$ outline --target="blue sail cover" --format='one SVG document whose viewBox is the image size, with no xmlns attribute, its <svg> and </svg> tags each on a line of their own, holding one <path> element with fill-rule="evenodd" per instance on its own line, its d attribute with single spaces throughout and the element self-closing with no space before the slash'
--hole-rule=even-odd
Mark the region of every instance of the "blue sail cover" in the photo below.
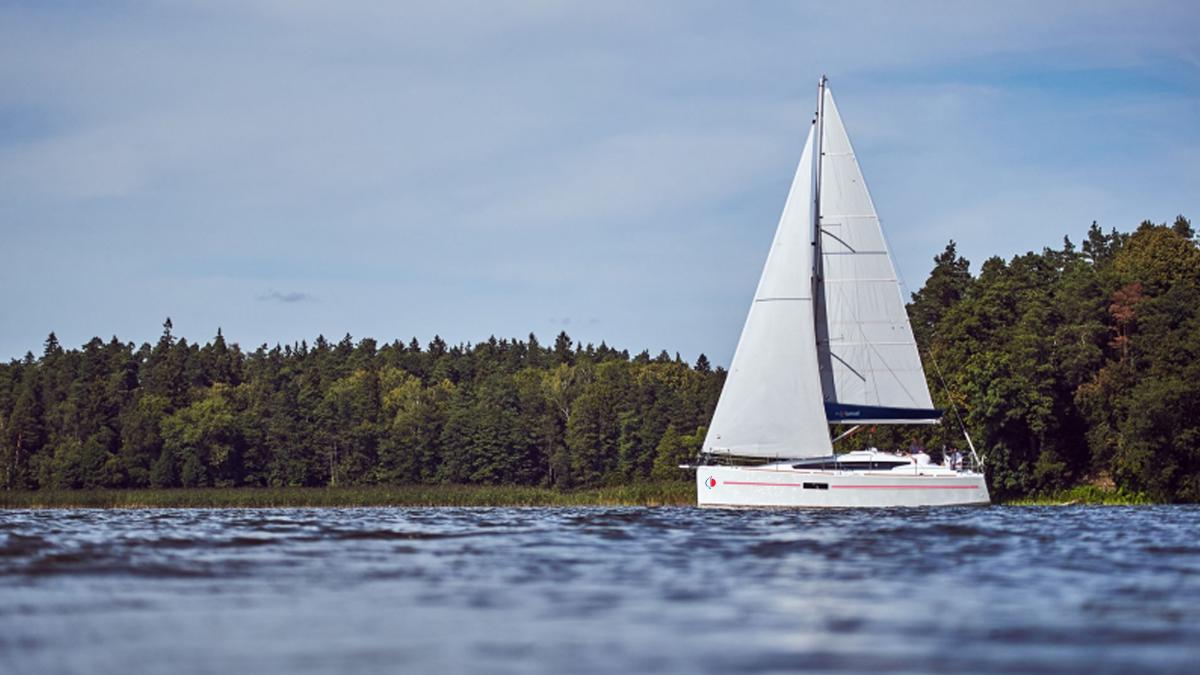
<svg viewBox="0 0 1200 675">
<path fill-rule="evenodd" d="M 904 408 L 860 405 L 825 402 L 825 409 L 827 420 L 831 423 L 881 423 L 892 422 L 933 423 L 940 419 L 944 411 L 930 408 Z"/>
</svg>

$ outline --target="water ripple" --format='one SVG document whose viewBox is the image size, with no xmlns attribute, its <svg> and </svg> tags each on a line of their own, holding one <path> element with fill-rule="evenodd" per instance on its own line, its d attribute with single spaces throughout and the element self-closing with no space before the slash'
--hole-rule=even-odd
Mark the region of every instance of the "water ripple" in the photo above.
<svg viewBox="0 0 1200 675">
<path fill-rule="evenodd" d="M 80 510 L 0 511 L 0 660 L 5 672 L 81 672 L 176 671 L 333 672 L 396 669 L 439 672 L 776 672 L 809 669 L 834 672 L 1189 672 L 1200 655 L 1200 550 L 1195 537 L 1200 509 L 1190 507 L 1108 508 L 1103 507 L 822 511 L 704 511 L 686 508 L 440 509 Z"/>
</svg>

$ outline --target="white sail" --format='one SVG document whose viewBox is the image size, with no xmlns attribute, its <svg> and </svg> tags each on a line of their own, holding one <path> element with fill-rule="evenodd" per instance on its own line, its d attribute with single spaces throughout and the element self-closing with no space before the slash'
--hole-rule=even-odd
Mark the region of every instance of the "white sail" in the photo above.
<svg viewBox="0 0 1200 675">
<path fill-rule="evenodd" d="M 824 90 L 819 200 L 820 206 L 817 316 L 816 327 L 822 387 L 830 421 L 885 423 L 891 422 L 912 423 L 931 422 L 936 416 L 894 268 L 876 212 L 831 93 L 826 86 Z"/>
<path fill-rule="evenodd" d="M 832 449 L 823 404 L 816 354 L 812 279 L 813 187 L 814 183 L 813 140 L 814 132 L 810 131 L 753 301 L 704 444 L 704 452 L 768 458 L 799 458 L 832 455 Z"/>
</svg>

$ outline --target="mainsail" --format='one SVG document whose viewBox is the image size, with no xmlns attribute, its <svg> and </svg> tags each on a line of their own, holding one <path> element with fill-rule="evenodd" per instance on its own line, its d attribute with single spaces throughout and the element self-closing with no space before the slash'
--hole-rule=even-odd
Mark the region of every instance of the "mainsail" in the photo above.
<svg viewBox="0 0 1200 675">
<path fill-rule="evenodd" d="M 822 397 L 815 346 L 812 271 L 813 193 L 814 177 L 814 130 L 810 130 L 762 275 L 703 447 L 705 452 L 755 457 L 798 458 L 832 455 Z"/>
<path fill-rule="evenodd" d="M 830 422 L 915 423 L 936 421 L 941 412 L 934 410 L 900 288 L 880 223 L 829 87 L 824 87 L 820 126 L 822 130 L 819 199 L 816 327 L 818 356 L 826 413 Z"/>
</svg>

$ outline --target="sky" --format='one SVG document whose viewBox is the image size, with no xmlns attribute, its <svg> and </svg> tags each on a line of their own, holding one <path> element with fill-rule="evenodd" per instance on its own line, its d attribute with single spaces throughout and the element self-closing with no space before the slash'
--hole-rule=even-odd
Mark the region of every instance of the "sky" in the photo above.
<svg viewBox="0 0 1200 675">
<path fill-rule="evenodd" d="M 1200 2 L 753 2 L 324 2 L 288 0 L 56 2 L 0 1 L 0 359 L 36 354 L 52 330 L 67 347 L 114 335 L 135 344 L 155 340 L 170 316 L 176 335 L 204 343 L 218 332 L 247 349 L 325 336 L 467 343 L 534 333 L 546 344 L 562 329 L 578 340 L 729 364 L 815 107 L 817 78 L 827 73 L 908 292 L 917 290 L 950 238 L 973 264 L 1081 239 L 1091 222 L 1128 231 L 1144 220 L 1200 219 Z"/>
</svg>

